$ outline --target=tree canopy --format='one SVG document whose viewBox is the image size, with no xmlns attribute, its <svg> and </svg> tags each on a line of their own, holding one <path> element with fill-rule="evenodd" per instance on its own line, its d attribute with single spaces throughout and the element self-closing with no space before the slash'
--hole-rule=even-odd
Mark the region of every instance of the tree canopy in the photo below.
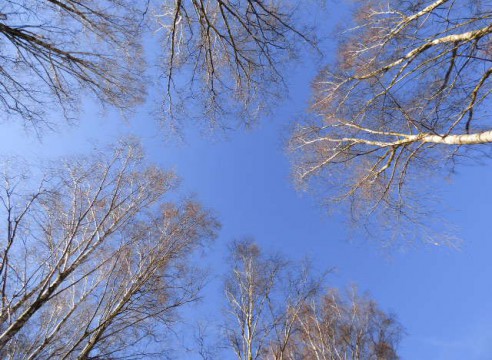
<svg viewBox="0 0 492 360">
<path fill-rule="evenodd" d="M 452 167 L 460 155 L 470 154 L 470 150 L 489 151 L 492 140 L 492 124 L 489 119 L 487 102 L 491 89 L 490 76 L 492 27 L 490 3 L 480 1 L 437 1 L 369 1 L 359 4 L 355 13 L 352 28 L 340 38 L 336 62 L 321 72 L 314 83 L 313 119 L 297 127 L 292 139 L 292 146 L 296 159 L 296 177 L 302 183 L 311 181 L 326 189 L 320 191 L 332 201 L 348 200 L 354 218 L 366 223 L 372 219 L 401 219 L 405 222 L 423 223 L 431 210 L 424 208 L 430 197 L 422 190 L 432 173 Z M 390 227 L 394 226 L 394 221 L 389 220 Z M 413 226 L 408 232 L 416 232 Z"/>
<path fill-rule="evenodd" d="M 285 89 L 281 69 L 289 58 L 293 58 L 304 45 L 315 46 L 315 36 L 304 26 L 295 21 L 295 4 L 288 1 L 267 0 L 255 1 L 150 0 L 141 2 L 122 0 L 90 1 L 26 0 L 20 1 L 8 0 L 0 4 L 0 107 L 10 121 L 16 119 L 24 123 L 38 126 L 57 123 L 53 111 L 60 110 L 67 119 L 76 119 L 76 111 L 82 94 L 90 93 L 104 105 L 112 106 L 125 111 L 146 100 L 146 91 L 152 87 L 162 101 L 161 118 L 167 121 L 193 115 L 199 118 L 228 126 L 225 118 L 229 114 L 243 114 L 239 123 L 249 123 Z M 143 54 L 149 48 L 153 49 L 147 57 Z M 163 35 L 157 38 L 154 33 Z"/>
<path fill-rule="evenodd" d="M 229 346 L 239 360 L 269 359 L 274 360 L 316 359 L 393 360 L 399 359 L 397 347 L 404 331 L 394 316 L 381 310 L 376 303 L 367 296 L 359 296 L 354 287 L 346 297 L 336 289 L 327 289 L 324 276 L 316 276 L 308 261 L 301 265 L 287 260 L 279 255 L 268 256 L 251 239 L 235 242 L 231 250 L 231 268 L 225 284 L 228 320 L 225 330 Z"/>
<path fill-rule="evenodd" d="M 29 0 L 21 1 L 5 0 L 0 5 L 0 86 L 2 90 L 0 94 L 0 108 L 4 114 L 3 121 L 17 120 L 27 125 L 41 126 L 52 125 L 56 122 L 55 110 L 60 110 L 67 119 L 74 119 L 81 99 L 82 91 L 90 92 L 102 103 L 126 110 L 144 99 L 141 34 L 146 7 L 139 7 L 134 1 L 63 1 L 53 0 L 33 1 Z"/>
<path fill-rule="evenodd" d="M 189 262 L 190 256 L 208 239 L 215 237 L 218 223 L 200 204 L 192 200 L 173 202 L 166 200 L 176 184 L 175 174 L 142 164 L 142 152 L 137 144 L 127 142 L 94 157 L 72 158 L 57 166 L 40 169 L 37 184 L 35 174 L 12 169 L 3 171 L 0 195 L 3 241 L 0 265 L 1 306 L 0 311 L 0 357 L 14 359 L 47 359 L 140 358 L 166 352 L 159 344 L 167 335 L 162 329 L 174 323 L 178 309 L 190 302 L 196 301 L 204 279 Z"/>
</svg>

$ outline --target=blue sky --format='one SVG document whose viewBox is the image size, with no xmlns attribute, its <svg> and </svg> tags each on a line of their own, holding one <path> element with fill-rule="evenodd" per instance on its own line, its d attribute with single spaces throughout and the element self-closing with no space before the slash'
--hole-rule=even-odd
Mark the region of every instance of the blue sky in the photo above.
<svg viewBox="0 0 492 360">
<path fill-rule="evenodd" d="M 93 105 L 87 104 L 77 127 L 61 126 L 56 133 L 46 132 L 41 141 L 14 125 L 3 124 L 0 136 L 0 151 L 4 154 L 17 154 L 31 159 L 48 158 L 90 151 L 95 145 L 114 142 L 122 136 L 132 134 L 141 138 L 150 161 L 175 170 L 182 178 L 182 194 L 193 193 L 208 207 L 214 210 L 224 227 L 205 260 L 217 280 L 222 275 L 226 247 L 231 240 L 247 236 L 253 237 L 266 250 L 279 251 L 293 259 L 310 257 L 318 269 L 337 268 L 329 278 L 329 285 L 342 288 L 355 283 L 361 291 L 368 291 L 384 310 L 394 312 L 407 331 L 400 348 L 403 359 L 440 360 L 468 359 L 473 360 L 492 359 L 492 260 L 492 237 L 490 233 L 492 193 L 489 186 L 492 182 L 492 169 L 489 163 L 479 166 L 461 166 L 451 180 L 439 182 L 444 216 L 455 226 L 463 242 L 459 249 L 419 244 L 385 252 L 374 239 L 356 238 L 349 242 L 346 221 L 342 214 L 329 216 L 317 206 L 317 201 L 308 193 L 298 192 L 291 183 L 289 162 L 284 147 L 288 127 L 306 108 L 310 92 L 309 84 L 314 73 L 313 67 L 299 65 L 289 74 L 290 100 L 278 104 L 276 110 L 251 130 L 219 134 L 211 140 L 190 129 L 183 144 L 166 139 L 146 107 L 141 109 L 127 123 L 111 110 L 102 115 Z M 196 313 L 219 314 L 221 297 L 217 281 L 213 281 L 206 292 L 205 305 L 197 309 Z"/>
</svg>

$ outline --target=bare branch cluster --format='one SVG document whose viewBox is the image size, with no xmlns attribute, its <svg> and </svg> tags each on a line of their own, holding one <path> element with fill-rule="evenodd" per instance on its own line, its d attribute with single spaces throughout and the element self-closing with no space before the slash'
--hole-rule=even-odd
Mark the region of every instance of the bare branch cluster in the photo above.
<svg viewBox="0 0 492 360">
<path fill-rule="evenodd" d="M 260 248 L 250 240 L 242 240 L 234 243 L 231 249 L 232 270 L 225 283 L 225 290 L 227 298 L 227 312 L 229 320 L 225 328 L 228 341 L 238 359 L 250 360 L 276 357 L 284 352 L 289 343 L 294 327 L 294 316 L 300 309 L 304 301 L 314 296 L 322 289 L 323 278 L 316 279 L 310 275 L 308 266 L 295 268 L 279 255 L 267 256 L 261 252 Z"/>
<path fill-rule="evenodd" d="M 196 114 L 200 119 L 211 120 L 216 123 L 219 117 L 241 113 L 238 123 L 250 123 L 266 104 L 272 104 L 275 97 L 286 90 L 281 72 L 287 60 L 294 57 L 304 45 L 315 46 L 314 37 L 306 26 L 297 26 L 294 3 L 274 0 L 212 0 L 150 0 L 139 2 L 124 0 L 85 1 L 33 0 L 7 0 L 0 4 L 0 108 L 11 120 L 17 118 L 25 124 L 44 125 L 57 122 L 55 110 L 61 109 L 66 119 L 75 119 L 82 94 L 91 93 L 103 104 L 126 110 L 145 100 L 151 79 L 144 77 L 145 71 L 150 70 L 153 78 L 161 72 L 166 87 L 160 91 L 164 99 L 162 118 L 166 121 Z M 152 47 L 150 28 L 164 33 L 164 44 Z M 154 67 L 156 60 L 164 53 L 165 59 L 159 70 Z M 144 58 L 144 46 L 152 50 L 152 56 Z M 227 121 L 222 118 L 221 123 L 226 126 Z"/>
<path fill-rule="evenodd" d="M 166 327 L 176 320 L 176 310 L 183 305 L 196 300 L 202 281 L 187 263 L 188 258 L 204 239 L 213 237 L 218 224 L 199 204 L 191 200 L 178 203 L 167 203 L 163 197 L 176 186 L 175 174 L 142 165 L 141 151 L 137 145 L 129 143 L 115 148 L 112 155 L 100 155 L 97 159 L 83 158 L 67 161 L 62 166 L 46 172 L 36 191 L 24 190 L 26 181 L 32 183 L 32 179 L 3 174 L 0 201 L 3 220 L 0 265 L 1 306 L 0 311 L 0 357 L 14 359 L 69 359 L 114 358 L 137 355 L 142 356 L 159 350 L 157 346 L 142 347 L 163 338 Z"/>
<path fill-rule="evenodd" d="M 282 87 L 281 91 L 285 91 L 281 71 L 286 60 L 295 56 L 304 45 L 315 46 L 314 34 L 295 22 L 295 4 L 288 1 L 266 0 L 215 0 L 211 1 L 197 0 L 176 0 L 166 2 L 157 18 L 166 35 L 167 50 L 166 77 L 168 101 L 166 111 L 172 115 L 177 103 L 182 102 L 183 107 L 199 106 L 198 116 L 207 117 L 215 121 L 227 115 L 239 106 L 243 113 L 240 118 L 241 123 L 250 123 L 268 103 L 278 96 L 278 85 Z"/>
<path fill-rule="evenodd" d="M 87 1 L 67 1 L 49 0 L 37 1 L 25 0 L 21 1 L 7 0 L 0 3 L 0 45 L 0 110 L 8 115 L 9 120 L 18 118 L 24 123 L 37 125 L 53 123 L 57 120 L 49 117 L 54 108 L 61 108 L 67 119 L 73 119 L 83 91 L 90 92 L 104 104 L 109 104 L 125 110 L 144 99 L 144 91 L 142 79 L 143 63 L 139 36 L 146 7 L 139 8 L 135 2 L 121 0 Z"/>
<path fill-rule="evenodd" d="M 375 302 L 365 297 L 359 297 L 354 288 L 347 300 L 334 290 L 325 291 L 324 276 L 315 279 L 308 263 L 300 267 L 286 261 L 278 256 L 268 257 L 261 253 L 257 245 L 250 241 L 236 242 L 232 250 L 232 272 L 226 281 L 227 309 L 230 321 L 226 324 L 226 333 L 229 345 L 234 351 L 238 359 L 250 360 L 257 359 L 287 360 L 306 359 L 340 360 L 345 359 L 363 360 L 367 359 L 394 360 L 399 358 L 396 349 L 403 331 L 396 319 L 380 310 Z"/>
<path fill-rule="evenodd" d="M 339 46 L 337 63 L 321 73 L 315 83 L 315 98 L 313 109 L 317 116 L 312 122 L 299 126 L 293 137 L 292 146 L 297 155 L 296 177 L 302 182 L 324 175 L 333 178 L 333 200 L 352 199 L 360 205 L 359 216 L 366 217 L 383 208 L 410 218 L 417 213 L 408 202 L 410 190 L 407 185 L 417 178 L 426 177 L 425 169 L 441 169 L 450 156 L 460 154 L 466 147 L 492 143 L 492 124 L 487 114 L 486 100 L 492 89 L 490 81 L 492 59 L 490 49 L 492 37 L 492 9 L 488 2 L 435 0 L 431 2 L 423 1 L 368 1 L 357 10 L 354 27 L 346 33 Z"/>
<path fill-rule="evenodd" d="M 313 300 L 305 303 L 297 319 L 298 332 L 295 333 L 289 356 L 284 356 L 283 359 L 316 359 L 331 360 L 354 359 L 361 360 L 365 359 L 394 360 L 399 359 L 396 349 L 402 333 L 402 328 L 391 314 L 387 314 L 380 310 L 376 303 L 366 297 L 360 297 L 354 288 L 346 301 L 336 290 L 331 290 L 318 301 Z"/>
</svg>

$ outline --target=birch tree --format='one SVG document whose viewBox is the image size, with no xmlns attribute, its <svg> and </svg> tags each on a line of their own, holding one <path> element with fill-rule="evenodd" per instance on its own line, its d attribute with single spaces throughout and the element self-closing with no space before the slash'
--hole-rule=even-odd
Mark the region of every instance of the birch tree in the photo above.
<svg viewBox="0 0 492 360">
<path fill-rule="evenodd" d="M 344 297 L 338 290 L 326 288 L 325 276 L 315 276 L 309 263 L 299 264 L 288 262 L 280 256 L 269 256 L 262 252 L 258 246 L 249 240 L 235 242 L 231 250 L 232 269 L 225 284 L 227 303 L 226 309 L 227 319 L 225 330 L 227 343 L 238 359 L 243 360 L 261 359 L 276 360 L 343 360 L 347 359 L 360 360 L 398 360 L 398 345 L 404 330 L 394 315 L 382 311 L 375 301 L 366 296 L 359 296 L 354 288 Z"/>
<path fill-rule="evenodd" d="M 249 240 L 245 240 L 234 243 L 231 249 L 232 270 L 225 283 L 225 290 L 227 301 L 226 311 L 227 317 L 225 328 L 228 344 L 235 354 L 237 359 L 243 360 L 264 359 L 284 359 L 294 330 L 294 321 L 304 302 L 313 297 L 322 289 L 323 277 L 317 278 L 310 273 L 308 266 L 294 266 L 278 255 L 270 256 L 263 254 L 258 246 Z"/>
<path fill-rule="evenodd" d="M 140 147 L 129 142 L 114 148 L 111 154 L 98 154 L 96 158 L 67 159 L 62 165 L 44 171 L 38 187 L 32 187 L 34 175 L 3 173 L 0 201 L 3 220 L 0 265 L 1 308 L 0 313 L 0 353 L 2 358 L 17 359 L 47 359 L 136 358 L 153 355 L 163 356 L 158 340 L 163 338 L 176 319 L 177 310 L 196 299 L 203 280 L 188 261 L 190 256 L 207 238 L 213 238 L 218 225 L 215 219 L 195 201 L 168 202 L 165 197 L 176 186 L 176 175 L 143 165 Z"/>
<path fill-rule="evenodd" d="M 487 102 L 490 94 L 491 57 L 490 48 L 492 28 L 490 3 L 483 1 L 365 1 L 355 11 L 353 27 L 342 35 L 338 48 L 336 62 L 320 73 L 314 84 L 313 119 L 297 127 L 291 143 L 296 159 L 295 174 L 300 183 L 318 182 L 327 190 L 329 200 L 349 201 L 355 218 L 363 221 L 381 214 L 380 219 L 397 219 L 418 223 L 430 214 L 421 205 L 428 200 L 419 188 L 427 183 L 431 173 L 451 167 L 459 156 L 475 152 L 489 152 L 492 139 L 492 124 L 489 119 Z"/>
<path fill-rule="evenodd" d="M 293 338 L 291 348 L 291 356 L 287 359 L 295 359 L 340 360 L 344 359 L 365 360 L 373 359 L 382 360 L 395 360 L 399 359 L 397 348 L 403 332 L 402 328 L 393 315 L 383 312 L 374 301 L 366 297 L 360 297 L 355 289 L 350 292 L 348 297 L 343 297 L 337 290 L 333 289 L 317 299 L 306 302 L 302 310 L 296 318 L 298 329 Z"/>
</svg>

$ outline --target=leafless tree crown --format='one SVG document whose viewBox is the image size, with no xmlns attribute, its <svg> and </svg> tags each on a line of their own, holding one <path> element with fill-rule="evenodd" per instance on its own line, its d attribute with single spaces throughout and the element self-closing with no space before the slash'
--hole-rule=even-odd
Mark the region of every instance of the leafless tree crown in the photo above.
<svg viewBox="0 0 492 360">
<path fill-rule="evenodd" d="M 321 178 L 331 200 L 351 200 L 356 217 L 365 218 L 383 213 L 383 218 L 399 217 L 412 220 L 419 218 L 419 209 L 414 191 L 427 181 L 420 182 L 418 186 L 410 186 L 419 179 L 427 179 L 432 172 L 443 168 L 453 156 L 462 153 L 466 148 L 492 143 L 492 130 L 486 103 L 492 88 L 490 81 L 492 59 L 490 49 L 492 29 L 492 9 L 488 1 L 369 1 L 361 3 L 356 12 L 352 29 L 343 34 L 335 64 L 326 68 L 315 81 L 314 120 L 297 127 L 291 143 L 296 159 L 296 176 L 300 183 Z"/>
<path fill-rule="evenodd" d="M 374 301 L 366 297 L 360 297 L 354 289 L 346 299 L 335 290 L 331 290 L 325 295 L 317 299 L 304 303 L 296 322 L 298 329 L 294 334 L 289 354 L 283 359 L 301 359 L 312 360 L 316 359 L 331 360 L 353 359 L 360 360 L 372 359 L 377 360 L 398 360 L 397 347 L 403 332 L 402 327 L 393 316 L 382 311 Z"/>
<path fill-rule="evenodd" d="M 186 108 L 199 105 L 199 116 L 216 120 L 231 113 L 238 115 L 241 123 L 248 123 L 261 112 L 270 101 L 274 101 L 278 91 L 284 91 L 282 70 L 287 60 L 297 55 L 298 51 L 306 45 L 315 47 L 315 38 L 312 32 L 296 20 L 295 14 L 297 3 L 289 1 L 267 0 L 176 0 L 166 2 L 157 18 L 166 34 L 167 53 L 166 74 L 168 100 L 165 104 L 168 113 L 176 109 L 175 104 L 180 102 Z"/>
<path fill-rule="evenodd" d="M 235 353 L 237 358 L 243 360 L 263 359 L 270 358 L 280 359 L 289 344 L 294 328 L 295 315 L 299 312 L 304 301 L 315 296 L 322 290 L 324 277 L 316 278 L 309 272 L 309 266 L 294 266 L 279 255 L 271 256 L 265 255 L 257 245 L 250 240 L 242 240 L 234 243 L 231 249 L 232 267 L 225 284 L 225 291 L 227 299 L 227 322 L 225 328 L 228 343 Z"/>
<path fill-rule="evenodd" d="M 228 277 L 225 285 L 227 304 L 228 321 L 225 328 L 228 344 L 240 360 L 266 359 L 277 360 L 343 360 L 347 359 L 362 360 L 398 360 L 397 347 L 403 332 L 402 327 L 394 317 L 380 310 L 375 302 L 366 297 L 359 297 L 354 288 L 348 297 L 343 297 L 335 290 L 324 291 L 324 277 L 314 277 L 308 262 L 300 267 L 278 256 L 267 256 L 250 240 L 235 243 L 231 253 L 232 261 L 232 271 Z"/>
<path fill-rule="evenodd" d="M 141 77 L 143 69 L 139 36 L 143 17 L 146 8 L 132 1 L 114 0 L 92 1 L 25 0 L 19 1 L 7 0 L 0 3 L 0 108 L 11 120 L 18 118 L 25 123 L 36 125 L 54 123 L 58 114 L 52 114 L 53 110 L 61 108 L 66 118 L 72 119 L 83 92 L 87 91 L 93 94 L 104 104 L 109 104 L 125 110 L 143 100 L 144 94 Z"/>
<path fill-rule="evenodd" d="M 183 305 L 196 299 L 202 282 L 188 262 L 188 258 L 203 240 L 214 236 L 218 223 L 195 201 L 166 202 L 164 196 L 175 187 L 176 179 L 173 173 L 141 165 L 141 152 L 135 144 L 126 144 L 115 148 L 111 155 L 100 154 L 97 159 L 89 158 L 70 159 L 45 174 L 38 187 L 29 189 L 33 182 L 29 177 L 3 173 L 0 198 L 2 222 L 2 235 L 0 261 L 0 282 L 1 296 L 0 319 L 0 357 L 12 359 L 79 359 L 132 357 L 137 358 L 162 353 L 155 340 L 162 339 L 167 327 L 175 320 L 176 310 Z"/>
</svg>

